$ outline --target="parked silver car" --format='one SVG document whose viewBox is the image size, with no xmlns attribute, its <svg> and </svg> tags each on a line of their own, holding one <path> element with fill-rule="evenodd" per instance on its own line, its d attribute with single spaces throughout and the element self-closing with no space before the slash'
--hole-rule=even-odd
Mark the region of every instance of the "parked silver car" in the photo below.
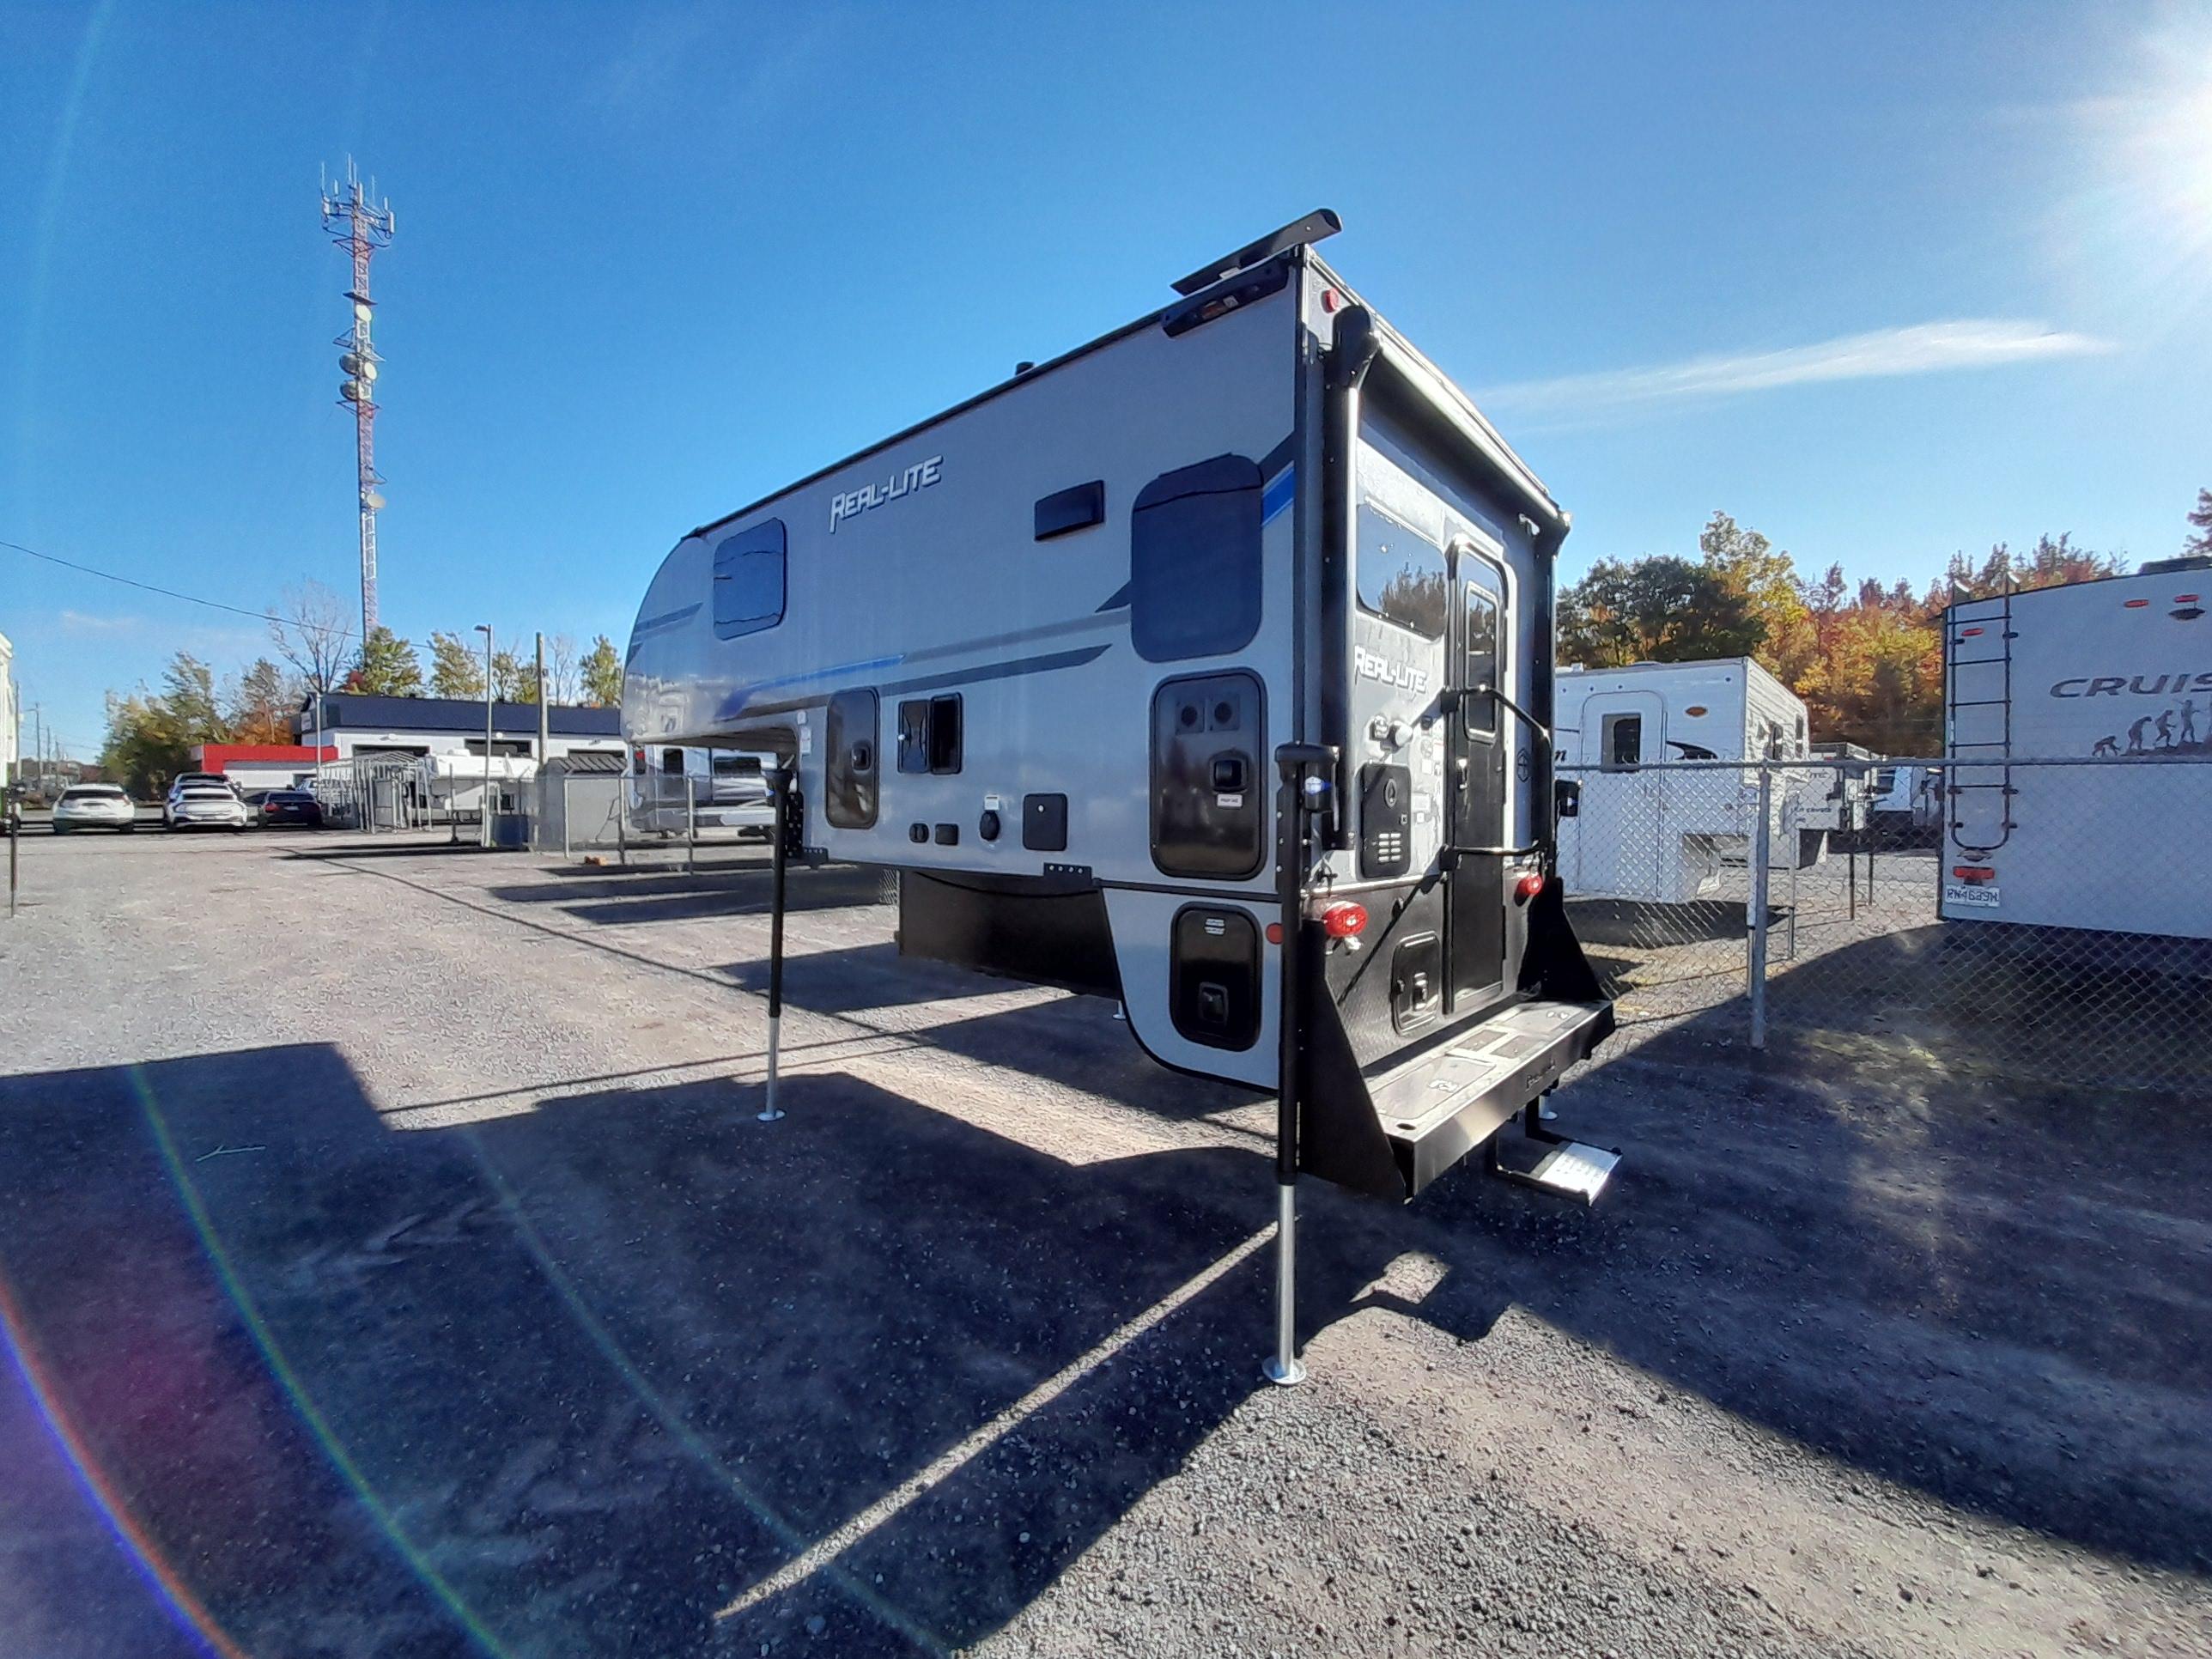
<svg viewBox="0 0 2212 1659">
<path fill-rule="evenodd" d="M 66 789 L 54 807 L 52 822 L 53 832 L 58 835 L 78 830 L 100 829 L 129 834 L 135 827 L 135 805 L 125 791 L 116 785 L 100 783 L 76 785 Z"/>
<path fill-rule="evenodd" d="M 188 783 L 173 791 L 166 809 L 167 828 L 173 831 L 204 827 L 244 830 L 252 820 L 244 801 L 228 787 L 217 784 Z"/>
</svg>

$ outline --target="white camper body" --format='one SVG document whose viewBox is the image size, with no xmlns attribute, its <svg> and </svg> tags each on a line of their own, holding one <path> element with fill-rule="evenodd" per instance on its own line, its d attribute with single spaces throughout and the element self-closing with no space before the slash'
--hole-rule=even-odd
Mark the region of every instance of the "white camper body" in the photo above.
<svg viewBox="0 0 2212 1659">
<path fill-rule="evenodd" d="M 1809 753 L 1806 704 L 1754 659 L 1746 657 L 1596 669 L 1563 667 L 1557 678 L 1555 738 L 1559 766 L 1584 782 L 1579 811 L 1559 824 L 1559 866 L 1569 897 L 1680 904 L 1717 893 L 1724 864 L 1747 861 L 1758 815 L 1758 775 L 1729 769 L 1666 769 L 1667 763 L 1802 758 Z M 1826 854 L 1826 830 L 1817 810 L 1808 812 L 1802 797 L 1821 795 L 1832 778 L 1825 771 L 1777 771 L 1770 794 L 1769 866 L 1778 870 L 1815 862 Z"/>
<path fill-rule="evenodd" d="M 2160 854 L 2205 821 L 2212 796 L 2212 562 L 2175 562 L 2166 568 L 1954 604 L 1945 614 L 1947 751 L 1948 767 L 1940 912 L 1946 921 L 2212 940 L 2212 883 L 2185 854 Z M 2006 764 L 2039 760 L 2106 762 L 2095 766 Z"/>
<path fill-rule="evenodd" d="M 1297 1166 L 1370 1190 L 1413 1191 L 1522 1111 L 1610 1029 L 1611 1018 L 1547 884 L 1554 828 L 1549 720 L 1553 562 L 1565 515 L 1468 401 L 1304 246 L 1335 222 L 1321 214 L 1176 285 L 1186 298 L 679 539 L 651 582 L 628 645 L 623 726 L 632 745 L 750 749 L 776 757 L 793 784 L 781 845 L 804 859 L 870 863 L 901 871 L 901 949 L 1119 998 L 1141 1046 L 1170 1066 L 1298 1096 Z"/>
</svg>

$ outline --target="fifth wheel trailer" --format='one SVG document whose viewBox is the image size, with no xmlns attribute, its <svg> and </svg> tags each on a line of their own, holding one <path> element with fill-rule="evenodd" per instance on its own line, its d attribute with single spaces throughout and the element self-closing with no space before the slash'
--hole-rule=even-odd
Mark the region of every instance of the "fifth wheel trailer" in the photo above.
<svg viewBox="0 0 2212 1659">
<path fill-rule="evenodd" d="M 1465 396 L 1311 251 L 1337 222 L 1320 213 L 1192 274 L 1173 303 L 679 538 L 648 586 L 627 648 L 623 727 L 630 744 L 735 748 L 771 754 L 785 816 L 776 854 L 900 870 L 902 950 L 1120 999 L 1137 1042 L 1166 1066 L 1276 1092 L 1284 1264 L 1297 1173 L 1402 1199 L 1468 1155 L 1592 1196 L 1613 1158 L 1549 1136 L 1534 1103 L 1611 1030 L 1613 1014 L 1566 924 L 1556 873 L 1551 733 L 1553 568 L 1567 516 Z M 1534 1147 L 1495 1140 L 1518 1115 Z"/>
<path fill-rule="evenodd" d="M 2193 849 L 2212 804 L 2212 559 L 2171 561 L 2138 573 L 1954 603 L 1944 615 L 1947 757 L 1940 913 L 1948 922 L 2212 941 L 2212 884 Z"/>
<path fill-rule="evenodd" d="M 1644 662 L 1616 668 L 1564 668 L 1558 676 L 1556 736 L 1559 764 L 1582 785 L 1579 811 L 1559 824 L 1559 868 L 1571 897 L 1677 904 L 1717 893 L 1724 863 L 1746 861 L 1758 818 L 1759 782 L 1757 770 L 1684 763 L 1802 759 L 1808 755 L 1808 714 L 1803 701 L 1754 659 L 1745 657 L 1680 662 Z M 1826 854 L 1827 770 L 1778 769 L 1769 793 L 1770 867 L 1782 869 L 1818 863 Z"/>
</svg>

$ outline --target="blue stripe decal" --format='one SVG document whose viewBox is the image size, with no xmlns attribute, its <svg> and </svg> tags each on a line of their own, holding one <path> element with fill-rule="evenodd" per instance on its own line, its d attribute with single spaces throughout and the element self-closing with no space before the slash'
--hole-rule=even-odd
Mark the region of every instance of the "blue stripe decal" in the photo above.
<svg viewBox="0 0 2212 1659">
<path fill-rule="evenodd" d="M 1262 499 L 1262 525 L 1270 522 L 1291 505 L 1295 495 L 1296 479 L 1296 467 L 1294 463 L 1285 467 L 1283 471 L 1266 485 Z"/>
</svg>

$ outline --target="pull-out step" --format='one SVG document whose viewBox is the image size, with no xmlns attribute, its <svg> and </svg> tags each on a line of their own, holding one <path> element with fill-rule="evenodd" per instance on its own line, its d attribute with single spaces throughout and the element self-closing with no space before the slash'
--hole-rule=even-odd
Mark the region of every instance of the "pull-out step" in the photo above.
<svg viewBox="0 0 2212 1659">
<path fill-rule="evenodd" d="M 1588 1057 L 1613 1026 L 1610 1003 L 1533 1000 L 1511 1004 L 1383 1073 L 1363 1077 L 1353 1067 L 1317 1067 L 1302 1162 L 1316 1173 L 1370 1191 L 1412 1196 L 1493 1137 L 1501 1126 L 1538 1100 L 1570 1067 Z M 1594 1177 L 1574 1158 L 1553 1158 L 1539 1184 L 1564 1191 L 1570 1179 L 1588 1188 L 1592 1196 L 1610 1170 L 1611 1155 L 1583 1147 L 1583 1155 L 1606 1163 Z M 1373 1126 L 1362 1133 L 1361 1115 Z"/>
</svg>

